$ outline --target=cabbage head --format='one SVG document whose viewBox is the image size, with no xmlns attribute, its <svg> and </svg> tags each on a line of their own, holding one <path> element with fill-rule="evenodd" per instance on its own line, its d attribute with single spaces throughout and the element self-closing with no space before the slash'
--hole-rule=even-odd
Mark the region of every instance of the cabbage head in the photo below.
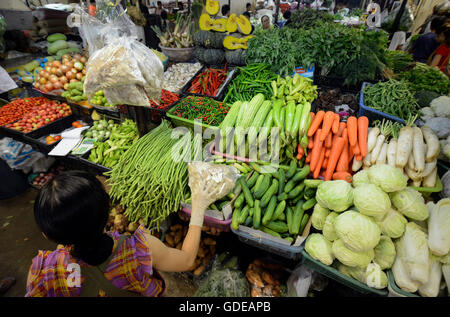
<svg viewBox="0 0 450 317">
<path fill-rule="evenodd" d="M 421 221 L 426 220 L 429 216 L 428 208 L 425 204 L 424 199 L 421 193 L 411 188 L 407 188 L 395 192 L 391 194 L 391 200 L 396 209 L 404 215 L 409 218 L 415 220 Z"/>
<path fill-rule="evenodd" d="M 350 267 L 339 262 L 337 263 L 339 263 L 337 267 L 338 271 L 347 276 L 357 280 L 363 283 L 365 283 L 365 278 L 366 268 L 354 267 Z"/>
<path fill-rule="evenodd" d="M 384 218 L 379 222 L 377 222 L 381 230 L 382 234 L 383 234 L 392 238 L 400 238 L 403 234 L 405 230 L 406 225 L 408 221 L 401 213 L 392 208 L 390 209 Z"/>
<path fill-rule="evenodd" d="M 346 211 L 337 217 L 334 224 L 336 233 L 338 237 L 346 246 L 348 248 L 355 252 L 365 252 L 374 249 L 379 242 L 381 233 L 381 231 L 377 224 L 371 219 L 369 217 L 355 211 Z"/>
<path fill-rule="evenodd" d="M 405 188 L 407 184 L 407 179 L 402 170 L 387 164 L 376 164 L 378 165 L 373 165 L 369 168 L 368 173 L 369 179 L 371 183 L 380 186 L 383 191 L 388 192 L 392 192 L 399 191 Z"/>
<path fill-rule="evenodd" d="M 334 225 L 335 219 L 340 215 L 336 212 L 332 212 L 326 217 L 325 222 L 322 231 L 322 233 L 327 240 L 332 241 L 337 240 L 338 238 L 337 234 L 336 234 Z"/>
<path fill-rule="evenodd" d="M 372 184 L 362 184 L 355 188 L 353 193 L 354 195 L 354 204 L 361 214 L 368 216 L 378 217 L 382 218 L 389 210 L 391 206 L 391 202 L 388 194 L 383 191 L 379 186 Z"/>
<path fill-rule="evenodd" d="M 395 260 L 396 255 L 396 251 L 395 246 L 390 237 L 386 236 L 381 236 L 380 241 L 374 250 L 375 254 L 374 263 L 378 264 L 382 270 L 391 268 Z"/>
<path fill-rule="evenodd" d="M 357 252 L 353 251 L 346 247 L 345 243 L 341 239 L 335 240 L 332 245 L 332 251 L 334 256 L 342 263 L 348 266 L 353 267 L 359 267 L 364 268 L 373 260 L 374 256 L 374 251 L 373 249 L 363 252 Z"/>
<path fill-rule="evenodd" d="M 326 217 L 330 214 L 330 210 L 321 206 L 322 205 L 316 204 L 313 211 L 311 218 L 312 218 L 311 222 L 314 228 L 318 230 L 322 230 L 325 222 Z"/>
<path fill-rule="evenodd" d="M 321 262 L 326 265 L 331 265 L 334 259 L 332 251 L 332 245 L 330 241 L 326 240 L 322 234 L 314 233 L 307 238 L 305 245 L 305 249 L 311 257 Z"/>
<path fill-rule="evenodd" d="M 316 200 L 321 206 L 337 212 L 341 212 L 347 210 L 353 203 L 353 189 L 351 185 L 347 182 L 343 180 L 335 180 L 333 181 L 326 181 L 321 183 L 318 187 L 316 194 Z"/>
<path fill-rule="evenodd" d="M 387 287 L 388 285 L 388 279 L 386 273 L 382 271 L 381 267 L 377 264 L 375 263 L 371 263 L 367 266 L 365 274 L 365 282 L 367 286 L 372 287 L 378 289 L 383 289 Z"/>
<path fill-rule="evenodd" d="M 370 184 L 370 182 L 367 170 L 360 170 L 360 171 L 353 175 L 352 183 L 354 187 L 356 187 L 363 184 Z"/>
</svg>

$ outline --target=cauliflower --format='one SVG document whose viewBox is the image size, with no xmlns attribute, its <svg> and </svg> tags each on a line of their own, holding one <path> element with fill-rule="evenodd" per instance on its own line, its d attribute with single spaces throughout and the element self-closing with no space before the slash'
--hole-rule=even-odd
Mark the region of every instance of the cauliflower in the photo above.
<svg viewBox="0 0 450 317">
<path fill-rule="evenodd" d="M 441 97 L 434 99 L 430 104 L 430 106 L 433 111 L 435 115 L 435 117 L 450 118 L 450 97 L 446 96 L 441 96 Z"/>
<path fill-rule="evenodd" d="M 439 139 L 446 139 L 450 134 L 450 119 L 449 119 L 445 117 L 433 117 L 435 118 L 428 119 L 425 124 L 426 125 L 428 126 L 435 132 Z"/>
<path fill-rule="evenodd" d="M 425 107 L 420 110 L 421 114 L 421 119 L 425 122 L 434 117 L 435 117 L 434 111 L 429 107 Z"/>
</svg>

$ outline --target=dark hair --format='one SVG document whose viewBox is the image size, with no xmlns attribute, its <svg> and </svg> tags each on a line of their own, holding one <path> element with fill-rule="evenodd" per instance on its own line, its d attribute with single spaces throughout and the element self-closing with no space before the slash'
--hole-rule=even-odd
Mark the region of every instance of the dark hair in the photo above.
<svg viewBox="0 0 450 317">
<path fill-rule="evenodd" d="M 222 15 L 224 15 L 225 16 L 230 10 L 230 6 L 228 4 L 224 4 L 226 5 L 223 5 L 221 9 Z"/>
<path fill-rule="evenodd" d="M 441 16 L 440 16 L 433 18 L 430 25 L 430 29 L 436 32 L 436 33 L 440 33 L 446 21 L 446 18 Z"/>
<path fill-rule="evenodd" d="M 284 12 L 283 17 L 283 18 L 287 20 L 290 19 L 291 15 L 291 11 L 288 10 Z"/>
<path fill-rule="evenodd" d="M 73 255 L 91 265 L 98 265 L 102 263 L 112 254 L 113 239 L 103 232 L 109 216 L 109 196 L 104 189 L 101 182 L 92 174 L 81 171 L 68 171 L 58 176 L 53 180 L 48 182 L 39 193 L 34 203 L 34 214 L 38 227 L 48 238 L 57 243 L 65 245 L 73 245 Z"/>
<path fill-rule="evenodd" d="M 250 5 L 251 8 L 251 3 L 246 3 L 246 7 L 247 9 Z"/>
<path fill-rule="evenodd" d="M 264 17 L 267 17 L 269 20 L 270 23 L 270 17 L 267 15 L 263 15 L 261 18 L 261 23 Z"/>
<path fill-rule="evenodd" d="M 242 14 L 245 16 L 250 20 L 250 13 L 247 11 Z"/>
<path fill-rule="evenodd" d="M 161 1 L 157 1 L 157 5 L 162 5 L 162 2 Z"/>
<path fill-rule="evenodd" d="M 447 46 L 450 46 L 450 27 L 447 26 L 443 32 L 445 36 L 445 40 L 444 41 Z"/>
<path fill-rule="evenodd" d="M 168 13 L 164 10 L 162 10 L 161 13 L 161 19 L 166 20 L 168 17 Z"/>
</svg>

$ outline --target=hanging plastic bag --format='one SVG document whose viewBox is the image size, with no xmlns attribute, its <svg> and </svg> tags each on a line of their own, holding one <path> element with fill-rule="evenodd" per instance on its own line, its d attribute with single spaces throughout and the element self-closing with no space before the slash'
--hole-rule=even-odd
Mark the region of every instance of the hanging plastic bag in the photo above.
<svg viewBox="0 0 450 317">
<path fill-rule="evenodd" d="M 292 297 L 307 297 L 310 290 L 319 291 L 323 291 L 328 284 L 328 279 L 322 275 L 314 271 L 308 267 L 304 265 L 300 265 L 293 271 L 287 282 L 287 296 Z"/>
<path fill-rule="evenodd" d="M 45 155 L 35 151 L 31 146 L 14 140 L 10 138 L 4 138 L 0 140 L 0 158 L 4 160 L 8 165 L 11 169 L 18 170 L 23 170 L 26 174 L 31 170 L 34 163 Z"/>
</svg>

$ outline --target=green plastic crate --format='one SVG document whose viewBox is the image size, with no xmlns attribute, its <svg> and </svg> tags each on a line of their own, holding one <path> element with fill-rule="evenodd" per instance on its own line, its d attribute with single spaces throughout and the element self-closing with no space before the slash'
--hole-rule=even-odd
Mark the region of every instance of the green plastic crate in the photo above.
<svg viewBox="0 0 450 317">
<path fill-rule="evenodd" d="M 360 293 L 365 294 L 372 294 L 384 297 L 388 295 L 388 290 L 386 289 L 379 290 L 379 289 L 372 288 L 352 278 L 347 276 L 331 266 L 326 265 L 314 259 L 303 249 L 301 252 L 302 263 L 317 272 L 342 284 Z"/>
<path fill-rule="evenodd" d="M 176 109 L 179 102 L 185 98 L 181 98 L 167 111 L 166 115 L 171 121 L 175 126 L 182 126 L 187 127 L 193 129 L 196 124 L 193 119 L 191 120 L 174 115 L 174 113 Z M 201 123 L 202 130 L 203 129 L 208 129 L 206 128 L 214 129 L 218 129 L 220 128 L 216 126 L 212 126 L 204 123 Z"/>
<path fill-rule="evenodd" d="M 389 291 L 391 295 L 392 293 L 391 297 L 419 297 L 421 296 L 408 292 L 407 292 L 401 289 L 396 285 L 394 277 L 392 270 L 388 270 L 387 275 L 388 275 L 388 279 Z"/>
</svg>

